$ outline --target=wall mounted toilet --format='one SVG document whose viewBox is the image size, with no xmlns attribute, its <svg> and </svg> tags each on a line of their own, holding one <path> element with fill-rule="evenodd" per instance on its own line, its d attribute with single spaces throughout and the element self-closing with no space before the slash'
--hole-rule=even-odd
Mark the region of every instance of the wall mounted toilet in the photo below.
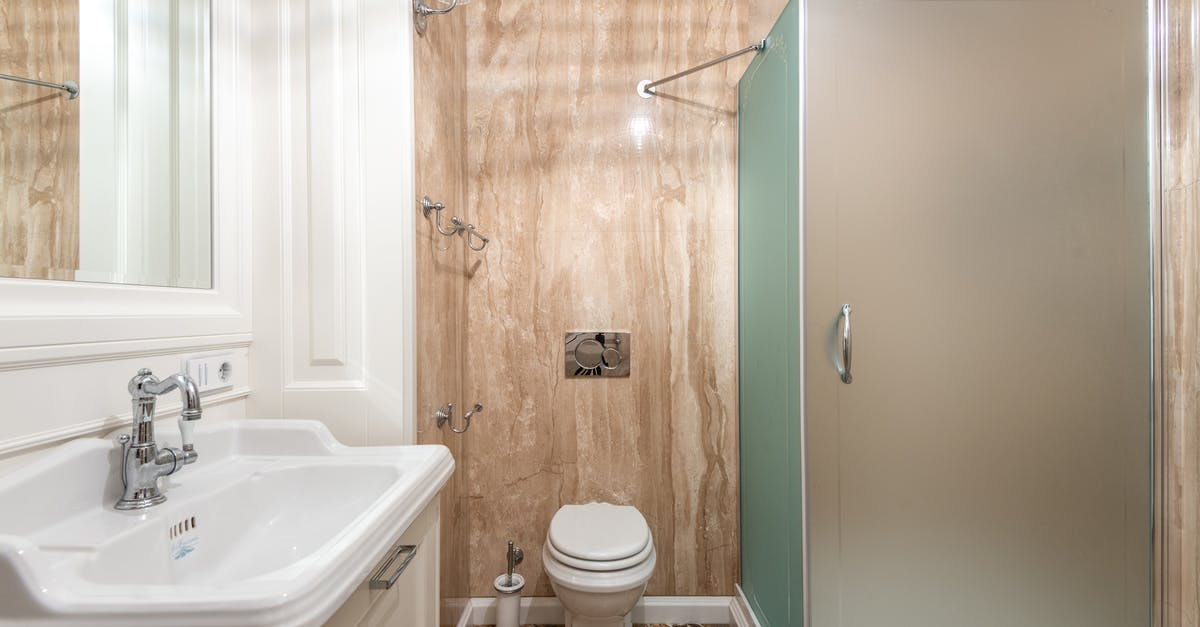
<svg viewBox="0 0 1200 627">
<path fill-rule="evenodd" d="M 568 505 L 561 507 L 552 519 L 543 552 L 543 564 L 557 596 L 566 611 L 566 627 L 631 627 L 632 621 L 630 613 L 642 595 L 654 569 L 656 558 L 652 537 L 645 519 L 636 508 L 605 503 L 591 503 L 584 505 Z"/>
</svg>

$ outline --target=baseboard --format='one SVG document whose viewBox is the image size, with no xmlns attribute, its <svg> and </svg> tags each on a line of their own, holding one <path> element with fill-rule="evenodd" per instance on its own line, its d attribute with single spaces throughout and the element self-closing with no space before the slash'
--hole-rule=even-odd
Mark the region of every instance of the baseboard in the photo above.
<svg viewBox="0 0 1200 627">
<path fill-rule="evenodd" d="M 734 627 L 763 627 L 757 619 L 750 606 L 740 585 L 736 585 L 736 594 L 732 599 L 730 606 L 731 618 L 731 625 Z"/>
<path fill-rule="evenodd" d="M 452 622 L 456 627 L 471 627 L 472 607 L 472 599 L 468 598 L 456 598 L 452 599 L 446 599 L 443 605 L 442 616 L 442 624 L 444 625 Z M 452 618 L 457 615 L 457 619 L 450 621 L 445 620 L 448 616 Z"/>
<path fill-rule="evenodd" d="M 634 623 L 666 623 L 733 624 L 731 608 L 735 600 L 731 597 L 720 596 L 696 597 L 661 597 L 644 597 L 633 610 L 632 616 Z M 528 597 L 521 600 L 521 624 L 563 624 L 566 616 L 560 603 L 555 597 Z M 471 627 L 479 625 L 494 625 L 496 617 L 496 602 L 495 598 L 477 597 L 470 600 L 456 627 Z"/>
</svg>

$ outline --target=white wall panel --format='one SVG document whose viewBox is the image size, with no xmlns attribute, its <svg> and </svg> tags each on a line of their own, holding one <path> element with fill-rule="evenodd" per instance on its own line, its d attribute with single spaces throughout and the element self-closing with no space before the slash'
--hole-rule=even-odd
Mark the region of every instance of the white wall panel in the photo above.
<svg viewBox="0 0 1200 627">
<path fill-rule="evenodd" d="M 256 354 L 251 415 L 322 419 L 345 444 L 408 443 L 412 433 L 412 248 L 415 208 L 412 189 L 412 19 L 404 4 L 379 0 L 277 0 L 254 6 L 257 31 L 254 54 L 263 92 L 256 100 L 256 163 L 260 164 L 255 217 L 256 260 Z"/>
</svg>

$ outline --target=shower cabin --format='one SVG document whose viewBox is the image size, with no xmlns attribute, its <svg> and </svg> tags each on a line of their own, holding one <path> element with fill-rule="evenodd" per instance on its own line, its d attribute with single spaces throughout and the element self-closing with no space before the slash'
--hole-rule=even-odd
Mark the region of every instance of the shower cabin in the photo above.
<svg viewBox="0 0 1200 627">
<path fill-rule="evenodd" d="M 792 0 L 739 84 L 739 329 L 741 450 L 742 589 L 751 609 L 764 627 L 1129 627 L 1150 625 L 1152 611 L 1154 386 L 1152 373 L 1156 111 L 1151 33 L 1153 6 L 1115 0 L 910 2 L 890 0 Z"/>
</svg>

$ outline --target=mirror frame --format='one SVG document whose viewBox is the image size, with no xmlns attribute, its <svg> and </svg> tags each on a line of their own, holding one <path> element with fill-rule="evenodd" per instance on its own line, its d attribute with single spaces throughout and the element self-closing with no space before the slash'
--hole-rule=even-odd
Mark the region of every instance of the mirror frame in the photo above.
<svg viewBox="0 0 1200 627">
<path fill-rule="evenodd" d="M 178 288 L 26 279 L 0 279 L 0 370 L 98 358 L 137 355 L 149 350 L 250 344 L 250 309 L 251 149 L 251 111 L 249 64 L 239 57 L 251 50 L 246 33 L 239 32 L 240 12 L 238 0 L 211 0 L 211 122 L 213 270 L 211 289 Z"/>
</svg>

